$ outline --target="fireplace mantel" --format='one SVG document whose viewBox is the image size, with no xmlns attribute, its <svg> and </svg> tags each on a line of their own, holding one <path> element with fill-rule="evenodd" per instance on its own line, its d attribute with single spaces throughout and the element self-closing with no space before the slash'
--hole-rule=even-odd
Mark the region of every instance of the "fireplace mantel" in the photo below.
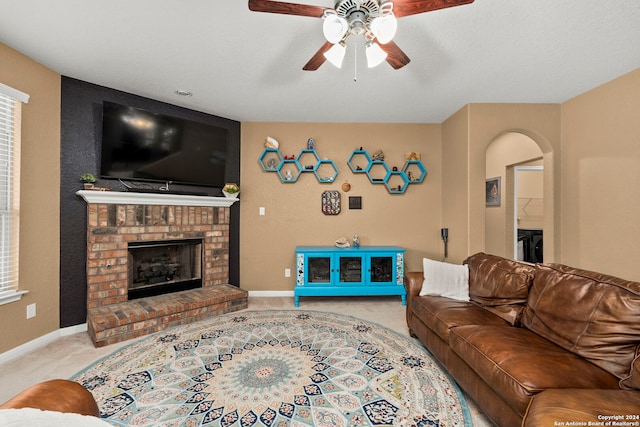
<svg viewBox="0 0 640 427">
<path fill-rule="evenodd" d="M 240 199 L 236 198 L 186 195 L 178 194 L 124 192 L 108 191 L 80 190 L 75 193 L 81 197 L 89 204 L 121 204 L 144 205 L 164 205 L 187 206 L 228 207 Z"/>
</svg>

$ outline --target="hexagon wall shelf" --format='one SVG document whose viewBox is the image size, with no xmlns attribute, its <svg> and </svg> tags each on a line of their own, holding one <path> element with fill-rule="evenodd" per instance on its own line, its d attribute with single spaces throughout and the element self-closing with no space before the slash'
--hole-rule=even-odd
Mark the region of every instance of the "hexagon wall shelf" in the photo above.
<svg viewBox="0 0 640 427">
<path fill-rule="evenodd" d="M 333 161 L 328 159 L 321 159 L 315 150 L 311 149 L 304 149 L 293 159 L 285 159 L 278 149 L 270 148 L 265 148 L 259 158 L 259 162 L 263 170 L 267 172 L 276 172 L 282 183 L 296 183 L 302 173 L 313 172 L 319 183 L 330 183 L 334 182 L 338 174 L 338 169 Z M 290 171 L 290 175 L 286 174 Z"/>
<path fill-rule="evenodd" d="M 384 160 L 373 160 L 366 150 L 354 150 L 351 154 L 347 162 L 349 167 L 354 174 L 361 173 L 365 173 L 372 184 L 384 184 L 390 194 L 403 194 L 407 189 L 410 184 L 419 183 L 423 182 L 427 174 L 427 170 L 420 160 L 407 160 L 401 170 L 391 170 Z"/>
</svg>

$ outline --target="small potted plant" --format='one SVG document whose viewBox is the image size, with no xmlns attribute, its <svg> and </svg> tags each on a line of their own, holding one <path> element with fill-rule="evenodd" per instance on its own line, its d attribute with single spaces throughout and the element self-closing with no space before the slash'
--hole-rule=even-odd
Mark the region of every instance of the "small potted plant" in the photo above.
<svg viewBox="0 0 640 427">
<path fill-rule="evenodd" d="M 84 188 L 87 189 L 93 189 L 94 185 L 97 180 L 97 178 L 91 173 L 85 173 L 80 176 L 80 180 L 84 183 Z"/>
<path fill-rule="evenodd" d="M 227 197 L 238 197 L 240 190 L 239 186 L 237 184 L 233 183 L 229 183 L 225 184 L 222 190 L 223 194 Z"/>
</svg>

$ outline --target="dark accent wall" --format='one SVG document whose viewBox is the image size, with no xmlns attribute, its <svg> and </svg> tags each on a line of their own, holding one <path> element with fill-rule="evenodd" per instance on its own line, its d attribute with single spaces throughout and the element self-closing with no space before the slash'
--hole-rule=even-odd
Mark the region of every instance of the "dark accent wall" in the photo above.
<svg viewBox="0 0 640 427">
<path fill-rule="evenodd" d="M 240 183 L 240 122 L 215 116 L 66 77 L 62 75 L 61 98 L 61 172 L 60 231 L 61 235 L 60 250 L 60 327 L 67 327 L 85 323 L 87 287 L 86 270 L 86 203 L 74 193 L 83 188 L 78 176 L 87 172 L 99 175 L 99 168 L 101 140 L 102 108 L 103 101 L 109 101 L 181 118 L 226 127 L 230 135 L 229 159 L 226 171 L 226 182 Z M 239 204 L 235 203 L 230 210 L 230 246 L 229 251 L 230 283 L 239 287 Z M 175 191 L 205 191 L 211 195 L 221 195 L 220 189 L 172 185 Z M 100 180 L 99 185 L 109 186 L 113 191 L 124 191 L 125 187 L 116 180 Z"/>
</svg>

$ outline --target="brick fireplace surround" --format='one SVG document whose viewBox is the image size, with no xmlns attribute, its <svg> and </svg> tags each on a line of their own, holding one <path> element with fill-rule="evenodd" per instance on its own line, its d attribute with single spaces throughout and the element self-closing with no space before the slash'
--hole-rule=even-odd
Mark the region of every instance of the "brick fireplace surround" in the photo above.
<svg viewBox="0 0 640 427">
<path fill-rule="evenodd" d="M 247 308 L 247 292 L 228 284 L 229 274 L 229 207 L 238 199 L 230 198 L 147 193 L 125 193 L 105 191 L 78 191 L 78 195 L 84 198 L 87 203 L 87 318 L 88 330 L 95 346 L 99 347 L 150 334 L 170 327 L 237 310 Z M 203 240 L 203 257 L 202 288 L 132 300 L 128 300 L 129 255 L 128 250 L 129 242 L 152 241 L 162 241 L 195 238 Z"/>
</svg>

